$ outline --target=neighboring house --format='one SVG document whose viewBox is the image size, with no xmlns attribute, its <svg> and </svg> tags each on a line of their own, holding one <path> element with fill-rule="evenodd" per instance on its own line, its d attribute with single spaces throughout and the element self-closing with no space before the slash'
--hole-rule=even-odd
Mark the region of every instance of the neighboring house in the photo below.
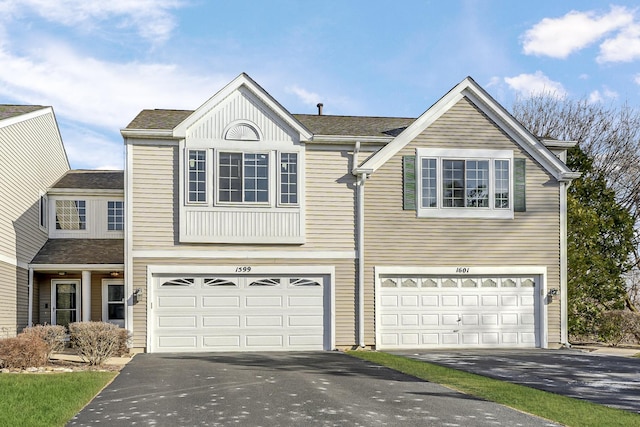
<svg viewBox="0 0 640 427">
<path fill-rule="evenodd" d="M 29 322 L 35 324 L 52 324 L 67 325 L 71 322 L 82 321 L 106 321 L 125 327 L 126 299 L 124 289 L 124 188 L 123 171 L 71 170 L 50 186 L 45 197 L 47 207 L 41 221 L 42 227 L 48 231 L 48 239 L 29 264 L 29 268 L 34 297 L 29 303 Z"/>
<path fill-rule="evenodd" d="M 47 234 L 39 220 L 43 197 L 48 187 L 60 178 L 70 168 L 62 142 L 54 113 L 51 107 L 37 106 L 0 105 L 0 337 L 13 336 L 28 324 L 29 281 L 28 264 L 47 239 Z"/>
<path fill-rule="evenodd" d="M 151 352 L 277 350 L 326 350 L 356 346 L 374 346 L 379 349 L 458 347 L 557 347 L 566 343 L 566 189 L 576 176 L 561 160 L 571 143 L 536 139 L 469 77 L 462 81 L 418 118 L 395 118 L 292 115 L 247 75 L 243 73 L 196 110 L 143 110 L 122 132 L 126 148 L 125 187 L 125 324 L 133 333 L 133 348 Z M 96 269 L 90 261 L 86 270 Z"/>
</svg>

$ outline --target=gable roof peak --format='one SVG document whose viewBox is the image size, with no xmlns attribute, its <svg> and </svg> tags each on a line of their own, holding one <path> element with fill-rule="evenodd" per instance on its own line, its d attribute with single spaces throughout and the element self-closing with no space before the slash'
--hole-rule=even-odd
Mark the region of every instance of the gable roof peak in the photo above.
<svg viewBox="0 0 640 427">
<path fill-rule="evenodd" d="M 471 77 L 467 76 L 442 97 L 388 144 L 362 164 L 360 168 L 375 171 L 422 132 L 426 129 L 461 100 L 465 97 L 478 108 L 527 152 L 534 158 L 558 180 L 571 180 L 575 174 L 518 121 Z"/>
<path fill-rule="evenodd" d="M 310 139 L 312 136 L 311 132 L 303 125 L 274 98 L 245 72 L 242 72 L 234 79 L 210 98 L 174 128 L 173 133 L 174 137 L 184 138 L 188 129 L 195 123 L 203 117 L 212 109 L 231 94 L 243 87 L 250 91 L 255 96 L 268 108 L 283 119 L 287 124 L 300 133 L 302 139 Z"/>
</svg>

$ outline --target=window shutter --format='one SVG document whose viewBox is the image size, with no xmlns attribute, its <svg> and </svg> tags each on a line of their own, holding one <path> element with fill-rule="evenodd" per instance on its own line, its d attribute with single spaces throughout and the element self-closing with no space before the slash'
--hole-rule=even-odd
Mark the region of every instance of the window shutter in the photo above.
<svg viewBox="0 0 640 427">
<path fill-rule="evenodd" d="M 416 210 L 416 168 L 415 164 L 416 160 L 416 156 L 403 156 L 403 210 Z"/>
<path fill-rule="evenodd" d="M 515 158 L 514 161 L 514 212 L 526 212 L 526 159 L 522 158 Z"/>
</svg>

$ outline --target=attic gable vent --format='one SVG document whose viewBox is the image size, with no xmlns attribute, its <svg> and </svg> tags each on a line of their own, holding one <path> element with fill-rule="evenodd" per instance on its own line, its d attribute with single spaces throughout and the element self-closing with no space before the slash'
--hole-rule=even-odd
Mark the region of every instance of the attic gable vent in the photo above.
<svg viewBox="0 0 640 427">
<path fill-rule="evenodd" d="M 258 131 L 251 125 L 244 123 L 234 125 L 227 130 L 224 137 L 227 140 L 254 141 L 259 141 L 260 137 Z"/>
</svg>

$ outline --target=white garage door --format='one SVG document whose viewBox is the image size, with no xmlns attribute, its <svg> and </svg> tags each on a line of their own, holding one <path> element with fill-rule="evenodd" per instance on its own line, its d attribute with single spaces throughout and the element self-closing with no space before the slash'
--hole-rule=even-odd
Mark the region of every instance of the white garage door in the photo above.
<svg viewBox="0 0 640 427">
<path fill-rule="evenodd" d="M 324 322 L 331 317 L 325 314 L 326 286 L 327 276 L 298 276 L 294 277 L 277 275 L 267 276 L 211 276 L 156 277 L 150 316 L 152 320 L 150 339 L 152 352 L 204 351 L 228 351 L 321 350 L 327 347 L 328 325 Z"/>
<path fill-rule="evenodd" d="M 377 347 L 382 349 L 405 348 L 486 347 L 540 347 L 538 320 L 538 303 L 535 297 L 539 280 L 538 276 L 478 277 L 381 276 L 379 284 Z"/>
</svg>

